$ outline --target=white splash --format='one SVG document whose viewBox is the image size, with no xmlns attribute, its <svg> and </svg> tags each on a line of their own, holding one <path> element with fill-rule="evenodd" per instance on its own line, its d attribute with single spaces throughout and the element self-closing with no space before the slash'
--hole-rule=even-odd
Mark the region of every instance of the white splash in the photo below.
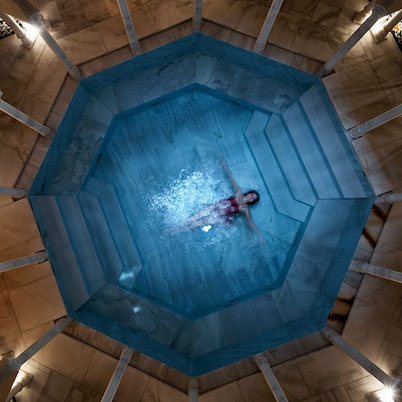
<svg viewBox="0 0 402 402">
<path fill-rule="evenodd" d="M 171 180 L 171 184 L 163 188 L 160 192 L 149 195 L 150 204 L 156 220 L 166 228 L 174 227 L 184 222 L 195 213 L 198 212 L 208 204 L 213 204 L 229 194 L 232 191 L 219 174 L 208 168 L 203 171 L 188 171 L 183 169 L 180 173 L 179 178 Z"/>
</svg>

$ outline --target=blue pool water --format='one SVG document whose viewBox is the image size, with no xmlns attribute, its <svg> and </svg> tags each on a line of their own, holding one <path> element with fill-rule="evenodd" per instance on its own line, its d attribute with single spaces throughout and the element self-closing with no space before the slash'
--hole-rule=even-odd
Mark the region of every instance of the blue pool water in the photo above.
<svg viewBox="0 0 402 402">
<path fill-rule="evenodd" d="M 345 133 L 323 84 L 319 78 L 201 34 L 194 34 L 89 77 L 80 83 L 29 193 L 30 200 L 69 315 L 88 326 L 191 376 L 197 376 L 324 328 L 375 198 L 346 138 Z M 243 216 L 237 216 L 232 225 L 218 225 L 181 232 L 184 221 L 207 205 L 231 196 L 234 192 L 222 165 L 222 157 L 226 160 L 243 191 L 254 189 L 260 193 L 260 202 L 249 209 L 263 241 L 248 228 Z"/>
<path fill-rule="evenodd" d="M 125 115 L 119 119 L 99 155 L 91 177 L 114 186 L 142 261 L 142 268 L 130 290 L 177 312 L 195 318 L 278 286 L 285 273 L 287 256 L 296 239 L 301 222 L 278 213 L 244 134 L 254 111 L 235 102 L 216 98 L 196 90 L 150 105 L 146 110 Z M 184 230 L 186 220 L 206 206 L 232 196 L 235 192 L 223 167 L 222 158 L 226 161 L 243 192 L 253 189 L 260 193 L 260 202 L 250 208 L 253 219 L 264 241 L 249 229 L 244 216 L 237 216 L 232 224 L 219 224 L 191 230 Z"/>
</svg>

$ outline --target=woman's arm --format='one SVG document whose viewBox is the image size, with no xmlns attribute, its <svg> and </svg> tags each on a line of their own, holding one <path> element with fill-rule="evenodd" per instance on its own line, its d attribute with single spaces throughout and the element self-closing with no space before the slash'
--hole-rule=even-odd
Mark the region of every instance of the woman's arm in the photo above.
<svg viewBox="0 0 402 402">
<path fill-rule="evenodd" d="M 230 169 L 226 161 L 222 157 L 222 163 L 226 172 L 227 175 L 237 195 L 243 194 L 242 190 L 241 189 L 234 178 L 233 174 Z"/>
<path fill-rule="evenodd" d="M 265 244 L 265 240 L 262 236 L 258 230 L 251 217 L 248 206 L 245 210 L 245 214 L 247 221 L 248 225 L 250 228 L 252 230 L 258 235 L 259 239 L 262 244 Z"/>
</svg>

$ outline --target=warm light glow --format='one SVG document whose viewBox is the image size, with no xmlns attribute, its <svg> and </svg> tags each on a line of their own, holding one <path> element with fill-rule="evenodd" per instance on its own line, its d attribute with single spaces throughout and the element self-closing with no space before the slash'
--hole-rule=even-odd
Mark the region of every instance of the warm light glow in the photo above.
<svg viewBox="0 0 402 402">
<path fill-rule="evenodd" d="M 37 37 L 39 33 L 39 29 L 30 24 L 24 22 L 23 25 L 25 32 L 26 36 L 29 40 L 34 41 Z"/>
<path fill-rule="evenodd" d="M 202 229 L 204 232 L 208 232 L 212 227 L 211 225 L 205 225 L 207 226 L 203 226 Z"/>
<path fill-rule="evenodd" d="M 19 383 L 23 381 L 26 376 L 26 373 L 24 371 L 20 370 L 19 371 L 16 377 L 12 386 L 13 387 Z"/>
<path fill-rule="evenodd" d="M 21 382 L 22 379 L 24 378 L 25 374 L 24 372 L 20 370 L 17 375 L 13 384 L 13 386 L 18 383 Z"/>
<path fill-rule="evenodd" d="M 372 34 L 375 35 L 380 31 L 389 20 L 392 16 L 393 14 L 389 15 L 391 16 L 385 16 L 377 20 L 377 21 L 373 26 L 371 29 Z"/>
<path fill-rule="evenodd" d="M 388 387 L 386 387 L 379 391 L 378 395 L 381 401 L 384 402 L 394 402 L 393 395 L 394 397 L 394 393 L 392 389 Z"/>
</svg>

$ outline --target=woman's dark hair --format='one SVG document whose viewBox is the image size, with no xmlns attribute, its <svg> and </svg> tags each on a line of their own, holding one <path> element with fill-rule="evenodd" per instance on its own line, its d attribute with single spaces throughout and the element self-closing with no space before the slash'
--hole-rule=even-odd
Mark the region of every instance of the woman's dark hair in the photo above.
<svg viewBox="0 0 402 402">
<path fill-rule="evenodd" d="M 247 192 L 242 195 L 246 196 L 250 194 L 254 194 L 256 195 L 256 199 L 250 202 L 248 202 L 249 205 L 253 205 L 257 203 L 259 201 L 260 197 L 259 193 L 257 191 L 253 190 Z"/>
</svg>

